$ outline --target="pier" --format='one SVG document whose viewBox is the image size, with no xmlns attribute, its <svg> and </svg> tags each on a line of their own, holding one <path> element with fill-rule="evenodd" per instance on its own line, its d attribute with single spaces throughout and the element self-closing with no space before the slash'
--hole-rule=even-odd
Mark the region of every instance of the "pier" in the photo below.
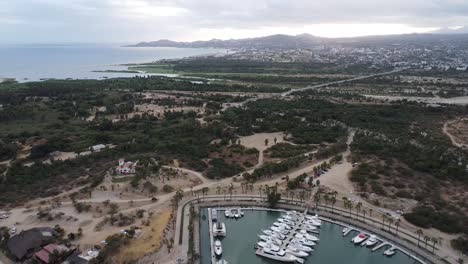
<svg viewBox="0 0 468 264">
<path fill-rule="evenodd" d="M 213 228 L 212 213 L 211 208 L 208 208 L 208 215 L 209 231 L 210 243 L 211 261 L 212 264 L 216 264 L 216 255 L 214 251 L 214 241 Z"/>
</svg>

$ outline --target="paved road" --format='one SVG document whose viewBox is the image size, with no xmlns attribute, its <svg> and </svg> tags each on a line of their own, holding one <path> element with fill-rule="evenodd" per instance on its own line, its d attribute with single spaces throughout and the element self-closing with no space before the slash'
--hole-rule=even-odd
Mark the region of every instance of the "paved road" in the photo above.
<svg viewBox="0 0 468 264">
<path fill-rule="evenodd" d="M 375 74 L 364 76 L 357 77 L 349 79 L 331 82 L 326 83 L 317 85 L 308 86 L 303 88 L 293 89 L 289 91 L 282 93 L 281 96 L 286 96 L 291 94 L 295 92 L 302 91 L 324 87 L 331 85 L 340 84 L 344 83 L 349 82 L 366 79 L 374 77 L 387 75 L 403 71 L 403 70 L 407 70 L 409 68 L 404 68 L 400 69 L 396 69 L 391 71 Z"/>
<path fill-rule="evenodd" d="M 306 87 L 294 89 L 279 94 L 283 97 L 291 94 L 295 92 L 325 87 L 331 85 L 340 84 L 344 83 L 349 82 L 366 79 L 374 77 L 387 75 L 403 71 L 408 69 L 410 68 L 402 68 L 400 69 L 396 69 L 391 71 L 380 73 L 369 75 L 356 77 L 354 78 L 343 80 L 330 82 L 317 85 L 306 86 Z M 232 107 L 241 107 L 247 103 L 259 100 L 260 98 L 254 97 L 246 100 L 242 102 L 230 104 L 230 106 L 228 106 L 222 109 L 222 111 L 224 111 Z M 275 96 L 274 94 L 273 97 Z"/>
</svg>

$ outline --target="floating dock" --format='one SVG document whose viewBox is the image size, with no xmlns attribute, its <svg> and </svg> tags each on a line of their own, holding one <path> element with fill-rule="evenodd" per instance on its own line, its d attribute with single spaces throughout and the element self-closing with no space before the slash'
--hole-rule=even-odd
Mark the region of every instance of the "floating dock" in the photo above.
<svg viewBox="0 0 468 264">
<path fill-rule="evenodd" d="M 216 255 L 214 249 L 214 237 L 212 228 L 213 224 L 212 214 L 212 210 L 211 208 L 208 208 L 208 214 L 209 228 L 210 246 L 211 258 L 211 262 L 212 264 L 216 264 Z M 213 209 L 215 211 L 216 213 L 216 209 Z"/>
</svg>

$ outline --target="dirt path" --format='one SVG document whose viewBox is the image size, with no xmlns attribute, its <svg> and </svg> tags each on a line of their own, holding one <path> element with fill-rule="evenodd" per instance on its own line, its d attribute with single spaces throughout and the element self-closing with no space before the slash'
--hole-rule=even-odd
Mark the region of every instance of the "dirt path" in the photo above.
<svg viewBox="0 0 468 264">
<path fill-rule="evenodd" d="M 208 183 L 212 180 L 210 180 L 205 177 L 199 172 L 188 169 L 183 168 L 179 167 L 171 166 L 162 166 L 162 167 L 171 169 L 176 170 L 183 171 L 181 172 L 194 175 L 198 178 L 204 183 Z"/>
<path fill-rule="evenodd" d="M 460 121 L 458 118 L 457 120 L 453 120 L 445 122 L 442 129 L 443 133 L 449 137 L 453 145 L 462 148 L 468 148 L 468 145 L 459 143 L 456 140 L 455 136 L 452 135 L 448 130 L 448 126 L 458 121 Z"/>
<path fill-rule="evenodd" d="M 351 154 L 350 145 L 353 141 L 355 133 L 353 129 L 349 134 L 347 142 L 348 148 L 343 154 L 343 162 L 340 164 L 336 164 L 326 173 L 320 178 L 320 184 L 328 187 L 338 192 L 339 196 L 346 196 L 346 197 L 354 195 L 354 187 L 349 179 L 349 175 L 353 168 L 351 163 L 348 159 Z"/>
</svg>

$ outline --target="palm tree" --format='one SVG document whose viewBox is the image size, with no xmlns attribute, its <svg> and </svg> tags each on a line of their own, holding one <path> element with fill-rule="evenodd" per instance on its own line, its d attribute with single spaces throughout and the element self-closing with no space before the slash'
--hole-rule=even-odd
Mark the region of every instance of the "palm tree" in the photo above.
<svg viewBox="0 0 468 264">
<path fill-rule="evenodd" d="M 336 196 L 332 196 L 330 202 L 331 202 L 332 212 L 333 214 L 334 210 L 334 206 L 337 201 L 336 198 Z"/>
<path fill-rule="evenodd" d="M 384 230 L 385 222 L 387 219 L 387 215 L 383 214 L 382 215 L 382 227 Z"/>
<path fill-rule="evenodd" d="M 430 237 L 426 235 L 425 237 L 424 235 L 425 247 L 426 249 L 427 247 L 428 242 L 431 238 Z"/>
<path fill-rule="evenodd" d="M 369 213 L 370 217 L 372 217 L 373 209 L 371 208 L 369 208 Z"/>
<path fill-rule="evenodd" d="M 359 201 L 356 205 L 356 211 L 358 220 L 359 218 L 359 214 L 361 210 L 362 206 L 362 203 L 360 202 Z"/>
<path fill-rule="evenodd" d="M 202 190 L 203 198 L 205 198 L 205 195 L 208 193 L 209 189 L 208 187 L 203 187 Z"/>
<path fill-rule="evenodd" d="M 418 233 L 418 247 L 420 243 L 420 237 L 425 234 L 423 232 L 421 229 L 418 229 L 416 232 L 417 235 Z"/>
<path fill-rule="evenodd" d="M 393 217 L 388 217 L 388 228 L 390 229 L 388 229 L 391 234 L 391 226 L 394 222 L 394 221 Z"/>
<path fill-rule="evenodd" d="M 433 237 L 430 239 L 433 244 L 432 245 L 433 250 L 432 251 L 434 254 L 435 250 L 435 246 L 437 242 L 438 244 L 439 240 L 440 239 Z"/>
<path fill-rule="evenodd" d="M 234 188 L 233 183 L 231 183 L 229 187 L 230 198 L 232 201 L 232 196 Z"/>
<path fill-rule="evenodd" d="M 396 223 L 395 221 L 396 231 L 396 235 L 398 235 L 398 232 L 401 220 L 399 219 L 397 219 Z"/>
<path fill-rule="evenodd" d="M 346 210 L 347 206 L 347 204 L 346 206 L 348 199 L 348 198 L 344 196 L 342 197 L 343 205 L 343 206 Z"/>
<path fill-rule="evenodd" d="M 321 194 L 318 190 L 318 192 L 316 192 L 314 196 L 315 201 L 315 205 L 317 209 L 318 207 L 318 206 L 320 203 L 321 198 Z"/>
<path fill-rule="evenodd" d="M 217 190 L 216 193 L 219 194 L 221 193 L 221 186 L 217 186 Z"/>
<path fill-rule="evenodd" d="M 241 192 L 244 193 L 244 184 L 246 183 L 242 182 L 241 185 Z"/>
<path fill-rule="evenodd" d="M 352 202 L 350 201 L 348 201 L 349 216 L 351 217 L 351 212 L 353 208 L 354 207 Z"/>
<path fill-rule="evenodd" d="M 260 199 L 262 199 L 262 194 L 263 188 L 260 184 L 260 186 L 258 186 L 258 190 L 260 195 Z"/>
<path fill-rule="evenodd" d="M 362 210 L 363 220 L 365 223 L 365 220 L 367 212 L 366 210 Z"/>
</svg>

